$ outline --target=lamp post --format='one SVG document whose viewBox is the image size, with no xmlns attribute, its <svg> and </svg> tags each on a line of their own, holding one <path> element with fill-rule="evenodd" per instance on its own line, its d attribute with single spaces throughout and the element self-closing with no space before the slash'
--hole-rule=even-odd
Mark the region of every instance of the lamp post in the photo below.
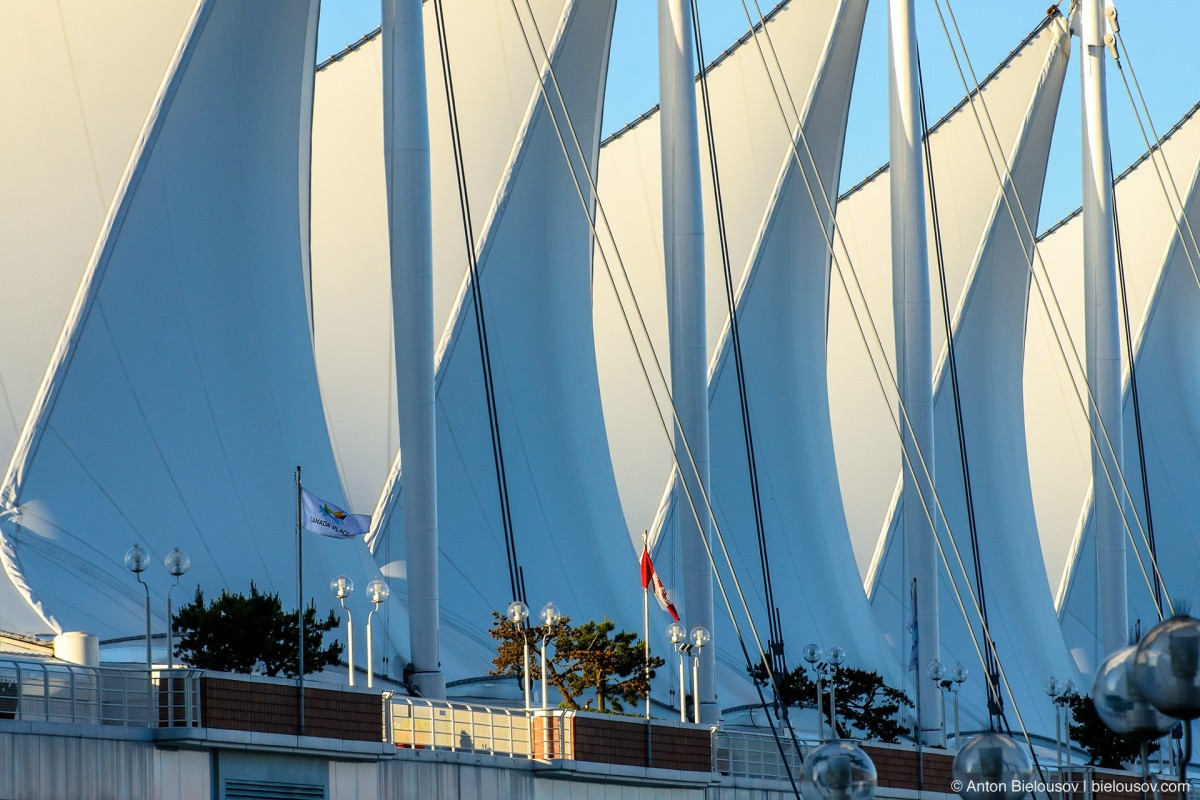
<svg viewBox="0 0 1200 800">
<path fill-rule="evenodd" d="M 1068 679 L 1061 687 L 1060 700 L 1062 702 L 1064 710 L 1064 728 L 1065 756 L 1068 767 L 1072 764 L 1071 740 L 1070 728 L 1072 716 L 1071 702 L 1076 693 L 1076 685 L 1073 680 Z"/>
<path fill-rule="evenodd" d="M 845 660 L 845 651 L 840 646 L 833 646 L 827 653 L 830 684 L 830 701 L 831 713 L 830 717 L 831 733 L 835 739 L 841 739 L 837 729 L 836 708 L 836 677 L 838 669 Z"/>
<path fill-rule="evenodd" d="M 527 604 L 515 599 L 508 607 L 507 616 L 522 631 L 523 647 L 523 674 L 524 706 L 526 711 L 531 710 L 531 684 L 529 668 L 530 652 L 527 623 L 529 616 L 529 610 Z"/>
<path fill-rule="evenodd" d="M 969 672 L 965 666 L 957 662 L 950 672 L 950 680 L 953 684 L 950 688 L 953 694 L 953 709 L 955 744 L 955 750 L 959 748 L 960 735 L 959 714 L 959 694 L 962 684 L 969 678 Z"/>
<path fill-rule="evenodd" d="M 693 689 L 694 711 L 694 724 L 701 724 L 699 668 L 701 652 L 706 645 L 711 642 L 711 633 L 702 626 L 697 626 L 691 630 L 691 643 L 693 647 Z"/>
<path fill-rule="evenodd" d="M 1061 716 L 1059 697 L 1061 690 L 1060 684 L 1054 676 L 1050 676 L 1044 687 L 1044 691 L 1054 705 L 1055 713 L 1056 758 L 1057 767 L 1062 768 L 1062 749 Z"/>
<path fill-rule="evenodd" d="M 938 660 L 934 660 L 927 669 L 927 675 L 933 682 L 938 693 L 939 703 L 939 716 L 941 720 L 941 731 L 944 740 L 946 734 L 945 727 L 945 710 L 944 691 L 949 682 L 944 680 L 946 672 L 944 665 Z"/>
<path fill-rule="evenodd" d="M 346 607 L 345 601 L 352 593 L 354 589 L 353 581 L 345 575 L 338 575 L 330 582 L 330 590 L 334 597 L 339 600 L 341 606 L 346 615 L 347 625 L 347 637 L 348 643 L 347 647 L 348 661 L 348 685 L 352 687 L 355 685 L 354 665 L 353 630 L 352 615 L 350 609 Z"/>
<path fill-rule="evenodd" d="M 543 629 L 541 653 L 541 703 L 543 711 L 548 708 L 547 693 L 548 689 L 547 668 L 547 642 L 553 628 L 561 619 L 562 615 L 552 602 L 548 602 L 540 611 L 540 619 L 543 625 Z"/>
<path fill-rule="evenodd" d="M 802 657 L 816 672 L 817 697 L 818 741 L 823 742 L 824 736 L 822 669 L 819 664 L 823 656 L 821 649 L 815 644 L 811 643 L 802 648 Z"/>
<path fill-rule="evenodd" d="M 174 666 L 173 659 L 173 624 L 172 591 L 179 583 L 181 576 L 186 573 L 190 566 L 190 559 L 177 547 L 164 558 L 164 565 L 169 573 L 175 578 L 174 582 L 168 586 L 167 595 L 167 622 L 168 640 L 167 644 L 168 664 L 168 671 L 172 670 Z"/>
<path fill-rule="evenodd" d="M 687 631 L 679 622 L 673 622 L 667 627 L 666 634 L 678 654 L 679 660 L 679 685 L 680 707 L 680 722 L 687 722 L 686 681 L 685 654 L 690 648 Z"/>
<path fill-rule="evenodd" d="M 149 675 L 152 669 L 151 636 L 151 611 L 149 587 L 142 578 L 142 573 L 148 568 L 150 561 L 147 551 L 135 543 L 127 552 L 124 557 L 124 564 L 134 575 L 145 590 L 145 633 L 146 667 Z"/>
<path fill-rule="evenodd" d="M 380 578 L 376 578 L 369 582 L 366 588 L 368 598 L 374 606 L 368 615 L 366 628 L 367 640 L 367 688 L 373 688 L 373 653 L 372 616 L 378 611 L 381 604 L 387 600 L 390 590 L 385 581 Z"/>
</svg>

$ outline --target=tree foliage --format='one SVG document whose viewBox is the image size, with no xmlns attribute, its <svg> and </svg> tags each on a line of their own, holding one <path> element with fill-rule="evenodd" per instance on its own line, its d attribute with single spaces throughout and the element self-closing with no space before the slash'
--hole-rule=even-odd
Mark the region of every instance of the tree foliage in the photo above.
<svg viewBox="0 0 1200 800">
<path fill-rule="evenodd" d="M 1140 757 L 1140 746 L 1138 742 L 1123 738 L 1105 725 L 1095 708 L 1091 696 L 1075 694 L 1055 701 L 1068 706 L 1071 714 L 1070 736 L 1073 743 L 1083 748 L 1089 754 L 1089 764 L 1103 768 L 1122 769 L 1124 765 L 1136 763 Z M 1159 749 L 1157 744 L 1151 742 L 1146 753 L 1153 753 Z"/>
<path fill-rule="evenodd" d="M 294 678 L 298 673 L 299 634 L 296 610 L 285 611 L 277 594 L 263 594 L 252 581 L 249 596 L 224 590 L 211 604 L 206 604 L 202 590 L 198 587 L 194 601 L 178 609 L 173 616 L 177 643 L 174 652 L 183 662 L 200 669 L 240 673 L 259 673 L 271 676 L 283 675 Z M 328 646 L 323 646 L 324 634 L 338 627 L 339 622 L 333 611 L 322 621 L 317 621 L 315 604 L 305 609 L 305 672 L 310 673 L 338 663 L 344 648 L 336 639 Z"/>
<path fill-rule="evenodd" d="M 865 738 L 893 743 L 910 730 L 898 720 L 901 708 L 911 708 L 913 704 L 905 693 L 887 685 L 877 672 L 842 666 L 833 681 L 837 704 L 837 725 L 833 724 L 828 696 L 831 688 L 829 678 L 824 679 L 823 690 L 827 696 L 821 707 L 826 720 L 840 735 L 856 734 Z M 809 676 L 806 666 L 799 666 L 778 677 L 778 700 L 788 707 L 816 708 L 817 685 Z M 749 671 L 751 677 L 758 685 L 766 687 L 771 684 L 766 665 L 762 662 Z"/>
<path fill-rule="evenodd" d="M 604 712 L 622 712 L 626 704 L 635 705 L 648 691 L 644 643 L 634 632 L 616 631 L 614 623 L 608 620 L 586 622 L 578 626 L 571 626 L 569 617 L 563 617 L 548 631 L 547 683 L 559 691 L 563 699 L 561 707 L 580 710 L 579 701 L 584 694 L 592 692 L 595 696 L 586 700 L 582 708 Z M 520 677 L 523 669 L 523 645 L 527 637 L 530 647 L 530 679 L 535 682 L 541 680 L 541 652 L 544 628 L 522 628 L 501 614 L 493 612 L 494 621 L 489 633 L 498 643 L 492 674 Z M 651 656 L 649 660 L 649 678 L 653 678 L 655 669 L 665 663 L 661 657 Z"/>
</svg>

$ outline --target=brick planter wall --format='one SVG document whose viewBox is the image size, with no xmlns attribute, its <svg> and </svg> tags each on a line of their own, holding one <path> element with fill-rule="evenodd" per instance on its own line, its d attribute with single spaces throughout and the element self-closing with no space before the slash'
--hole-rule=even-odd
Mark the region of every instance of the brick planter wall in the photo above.
<svg viewBox="0 0 1200 800">
<path fill-rule="evenodd" d="M 299 734 L 297 686 L 284 684 L 204 676 L 200 681 L 201 723 L 202 727 L 293 735 Z M 382 741 L 382 700 L 378 695 L 305 687 L 305 735 L 361 741 Z"/>
<path fill-rule="evenodd" d="M 875 764 L 879 787 L 916 790 L 918 782 L 918 755 L 916 749 L 879 747 L 863 744 L 862 748 Z M 954 756 L 944 750 L 927 748 L 922 751 L 923 771 L 923 790 L 953 794 L 950 785 L 953 778 L 952 771 Z"/>
<path fill-rule="evenodd" d="M 629 718 L 574 714 L 536 717 L 532 721 L 532 744 L 535 758 L 564 759 L 640 767 L 647 767 L 647 727 L 645 722 Z M 711 734 L 708 728 L 652 724 L 650 767 L 705 772 L 711 771 Z"/>
</svg>

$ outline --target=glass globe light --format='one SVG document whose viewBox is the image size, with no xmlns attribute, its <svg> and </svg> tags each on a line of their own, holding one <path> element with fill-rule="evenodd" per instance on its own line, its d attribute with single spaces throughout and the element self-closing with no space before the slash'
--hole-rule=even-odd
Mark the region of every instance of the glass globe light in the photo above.
<svg viewBox="0 0 1200 800">
<path fill-rule="evenodd" d="M 508 606 L 506 614 L 508 618 L 514 623 L 520 625 L 524 625 L 529 618 L 529 610 L 526 604 L 518 600 L 515 600 Z"/>
<path fill-rule="evenodd" d="M 823 655 L 821 648 L 815 644 L 811 643 L 804 646 L 801 651 L 803 660 L 811 665 L 819 661 Z"/>
<path fill-rule="evenodd" d="M 127 569 L 136 574 L 144 572 L 149 567 L 149 556 L 146 550 L 139 545 L 135 543 L 127 552 L 124 557 L 124 563 Z"/>
<path fill-rule="evenodd" d="M 1032 780 L 1033 768 L 1029 754 L 1008 736 L 993 732 L 988 732 L 973 737 L 960 748 L 953 761 L 953 777 L 962 785 L 957 794 L 965 800 L 1022 800 L 1027 793 L 1027 784 Z"/>
<path fill-rule="evenodd" d="M 1187 720 L 1200 717 L 1200 621 L 1184 613 L 1178 613 L 1150 630 L 1138 646 L 1133 667 L 1134 682 L 1142 697 L 1164 714 Z"/>
<path fill-rule="evenodd" d="M 950 672 L 950 679 L 955 683 L 960 685 L 966 681 L 969 677 L 969 671 L 964 665 L 957 662 Z"/>
<path fill-rule="evenodd" d="M 386 601 L 390 594 L 390 590 L 386 582 L 380 578 L 376 578 L 369 582 L 366 588 L 367 596 L 371 603 L 377 606 Z"/>
<path fill-rule="evenodd" d="M 179 577 L 186 573 L 190 567 L 190 559 L 177 547 L 164 558 L 164 565 L 169 573 L 175 577 Z"/>
<path fill-rule="evenodd" d="M 1044 691 L 1050 698 L 1057 698 L 1061 691 L 1061 686 L 1057 679 L 1053 676 L 1051 676 L 1044 686 Z"/>
<path fill-rule="evenodd" d="M 841 740 L 825 743 L 811 752 L 805 760 L 800 773 L 800 788 L 805 800 L 870 800 L 874 795 L 877 779 L 874 764 L 864 752 L 851 741 Z"/>
<path fill-rule="evenodd" d="M 841 666 L 845 659 L 845 653 L 844 649 L 838 646 L 833 646 L 828 653 L 828 659 L 831 664 L 836 667 Z"/>
<path fill-rule="evenodd" d="M 330 591 L 336 599 L 343 600 L 350 596 L 354 589 L 353 581 L 345 575 L 338 575 L 330 582 Z"/>
<path fill-rule="evenodd" d="M 552 602 L 548 602 L 540 611 L 540 618 L 544 626 L 551 627 L 558 623 L 561 620 L 562 616 L 558 609 Z"/>
<path fill-rule="evenodd" d="M 1147 702 L 1132 680 L 1133 665 L 1137 654 L 1137 646 L 1130 646 L 1113 652 L 1098 668 L 1092 690 L 1093 702 L 1097 712 L 1107 727 L 1124 738 L 1139 741 L 1150 741 L 1158 738 L 1178 725 L 1178 720 L 1161 713 Z"/>
<path fill-rule="evenodd" d="M 927 674 L 929 678 L 935 682 L 939 682 L 944 678 L 946 671 L 945 666 L 938 660 L 936 660 L 931 663 L 927 669 Z"/>
<path fill-rule="evenodd" d="M 707 629 L 701 626 L 698 626 L 692 629 L 690 637 L 694 647 L 701 649 L 711 642 L 711 634 Z"/>
<path fill-rule="evenodd" d="M 666 630 L 666 634 L 670 642 L 674 645 L 678 645 L 687 641 L 687 632 L 683 625 L 678 622 L 673 622 Z"/>
<path fill-rule="evenodd" d="M 1074 697 L 1077 693 L 1077 687 L 1074 681 L 1069 679 L 1062 684 L 1061 689 L 1060 696 L 1067 698 Z"/>
</svg>

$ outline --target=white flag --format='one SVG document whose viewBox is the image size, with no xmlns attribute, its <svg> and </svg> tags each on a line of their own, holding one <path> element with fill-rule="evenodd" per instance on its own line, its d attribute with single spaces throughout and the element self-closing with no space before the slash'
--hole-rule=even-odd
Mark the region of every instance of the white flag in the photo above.
<svg viewBox="0 0 1200 800">
<path fill-rule="evenodd" d="M 306 490 L 302 490 L 302 507 L 304 519 L 303 529 L 328 537 L 340 539 L 351 539 L 365 534 L 370 529 L 371 519 L 369 515 L 351 514 L 336 506 L 320 499 Z"/>
</svg>

